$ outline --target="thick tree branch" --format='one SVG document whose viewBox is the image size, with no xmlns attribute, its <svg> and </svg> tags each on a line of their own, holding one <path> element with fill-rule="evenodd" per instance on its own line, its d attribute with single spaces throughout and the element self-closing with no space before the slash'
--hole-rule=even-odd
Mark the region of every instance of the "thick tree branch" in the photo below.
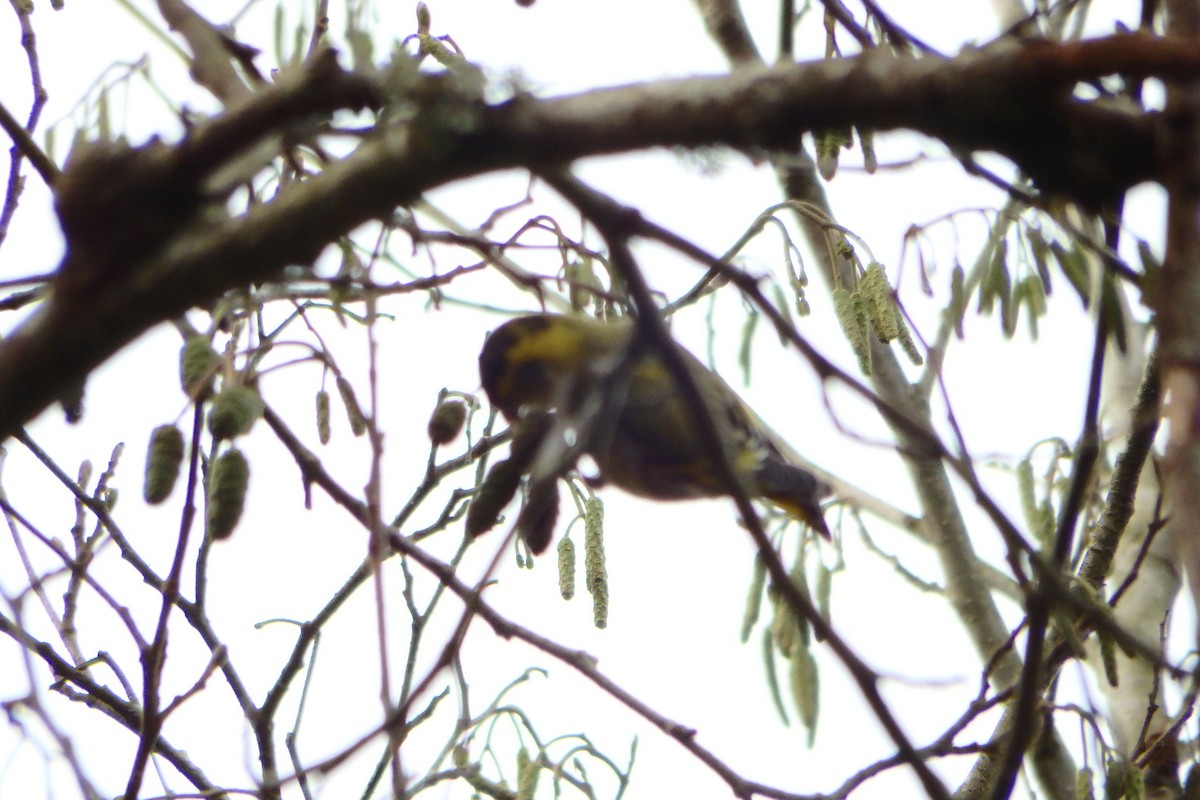
<svg viewBox="0 0 1200 800">
<path fill-rule="evenodd" d="M 339 71 L 329 58 L 317 61 L 308 74 L 267 89 L 171 148 L 158 142 L 139 150 L 105 147 L 67 170 L 56 187 L 68 245 L 54 295 L 0 347 L 0 435 L 8 435 L 147 328 L 250 282 L 273 280 L 286 265 L 310 263 L 334 239 L 449 181 L 504 168 L 539 166 L 586 156 L 663 146 L 727 145 L 748 151 L 792 147 L 800 131 L 855 122 L 878 130 L 906 127 L 940 137 L 955 149 L 992 149 L 1008 155 L 1046 186 L 1092 200 L 1158 174 L 1155 117 L 1070 100 L 1073 81 L 1116 72 L 1177 76 L 1200 75 L 1200 52 L 1173 41 L 1130 35 L 1071 45 L 1041 43 L 975 52 L 951 61 L 901 59 L 875 52 L 858 58 L 766 69 L 751 67 L 730 76 L 663 81 L 540 101 L 525 97 L 488 107 L 454 75 L 411 75 L 371 81 Z M 311 122 L 312 115 L 377 103 L 381 95 L 396 98 L 400 118 L 319 176 L 284 189 L 275 200 L 234 219 L 219 219 L 221 195 L 231 184 L 225 174 L 279 130 Z"/>
</svg>

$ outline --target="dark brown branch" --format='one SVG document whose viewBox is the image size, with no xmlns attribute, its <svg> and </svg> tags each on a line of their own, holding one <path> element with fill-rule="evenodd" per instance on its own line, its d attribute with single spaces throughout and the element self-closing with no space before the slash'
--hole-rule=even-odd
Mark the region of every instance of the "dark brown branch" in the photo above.
<svg viewBox="0 0 1200 800">
<path fill-rule="evenodd" d="M 62 682 L 54 687 L 71 699 L 100 711 L 136 734 L 143 725 L 140 711 L 134 703 L 122 699 L 106 687 L 94 681 L 86 671 L 76 669 L 72 664 L 57 653 L 51 645 L 33 638 L 23 628 L 0 614 L 0 634 L 10 637 L 22 647 L 39 658 Z M 191 762 L 185 753 L 170 745 L 160 736 L 155 743 L 155 751 L 169 762 L 199 791 L 214 798 L 228 798 L 227 794 L 207 778 L 202 771 Z M 83 692 L 69 690 L 67 684 L 78 686 Z"/>
<path fill-rule="evenodd" d="M 124 794 L 126 798 L 137 798 L 150 757 L 156 750 L 164 719 L 161 697 L 162 674 L 167 652 L 167 627 L 170 614 L 179 599 L 180 582 L 185 564 L 188 541 L 195 515 L 195 507 L 192 500 L 199 473 L 199 456 L 196 448 L 192 448 L 188 477 L 189 499 L 184 507 L 171 568 L 163 586 L 160 609 L 153 641 L 140 653 L 143 670 L 143 693 L 142 721 L 137 749 Z M 202 406 L 196 405 L 193 414 L 192 442 L 197 441 L 203 418 Z"/>
<path fill-rule="evenodd" d="M 1116 72 L 1180 76 L 1200 74 L 1200 52 L 1170 40 L 1128 35 L 1076 44 L 1039 43 L 975 52 L 951 61 L 900 59 L 878 51 L 853 59 L 765 69 L 752 67 L 729 76 L 665 81 L 545 100 L 523 97 L 489 107 L 444 76 L 420 76 L 411 91 L 412 117 L 364 143 L 355 154 L 238 218 L 214 221 L 199 212 L 218 173 L 283 125 L 298 124 L 318 113 L 375 102 L 379 94 L 366 78 L 344 74 L 327 58 L 299 78 L 270 87 L 176 145 L 101 153 L 77 174 L 68 168 L 60 182 L 59 206 L 68 235 L 68 251 L 55 295 L 0 347 L 0 435 L 8 435 L 137 335 L 233 288 L 274 278 L 285 265 L 310 263 L 330 241 L 446 182 L 503 168 L 561 163 L 585 156 L 664 146 L 727 145 L 750 151 L 791 146 L 800 131 L 855 122 L 879 130 L 907 127 L 937 136 L 956 149 L 990 149 L 1006 154 L 1043 184 L 1092 200 L 1158 174 L 1154 117 L 1071 101 L 1067 92 L 1075 80 Z"/>
<path fill-rule="evenodd" d="M 17 3 L 13 6 L 21 31 L 21 40 L 28 64 L 33 98 L 26 122 L 23 126 L 0 103 L 0 125 L 10 136 L 15 145 L 10 151 L 10 167 L 5 189 L 3 205 L 0 209 L 0 245 L 5 240 L 25 185 L 21 170 L 23 160 L 27 158 L 47 183 L 51 183 L 57 169 L 33 139 L 32 134 L 36 130 L 48 97 L 43 81 L 37 45 L 37 39 L 32 23 L 33 4 Z"/>
</svg>

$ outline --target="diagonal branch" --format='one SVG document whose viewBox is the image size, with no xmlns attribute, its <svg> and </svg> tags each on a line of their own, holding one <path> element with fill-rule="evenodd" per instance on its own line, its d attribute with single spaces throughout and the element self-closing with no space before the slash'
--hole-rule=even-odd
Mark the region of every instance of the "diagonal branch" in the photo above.
<svg viewBox="0 0 1200 800">
<path fill-rule="evenodd" d="M 449 75 L 410 75 L 403 84 L 341 72 L 330 55 L 313 63 L 309 72 L 269 87 L 171 147 L 159 142 L 137 150 L 111 145 L 65 171 L 55 188 L 69 246 L 54 293 L 0 348 L 0 435 L 8 435 L 146 329 L 242 285 L 275 279 L 286 265 L 311 263 L 328 243 L 449 181 L 506 168 L 538 168 L 587 156 L 664 146 L 727 145 L 750 152 L 793 147 L 798 133 L 815 128 L 858 123 L 878 130 L 911 128 L 940 138 L 956 150 L 990 149 L 1009 156 L 1044 185 L 1093 200 L 1160 174 L 1155 117 L 1071 100 L 1070 88 L 1077 80 L 1118 72 L 1183 77 L 1200 74 L 1200 52 L 1173 40 L 1135 34 L 1065 45 L 1042 42 L 971 52 L 951 61 L 904 59 L 876 51 L 853 59 L 743 70 L 728 76 L 662 81 L 543 100 L 521 96 L 491 107 Z M 233 219 L 218 219 L 231 168 L 279 131 L 343 108 L 361 108 L 398 93 L 407 117 L 380 130 L 349 157 L 312 179 L 288 186 L 272 201 Z"/>
</svg>

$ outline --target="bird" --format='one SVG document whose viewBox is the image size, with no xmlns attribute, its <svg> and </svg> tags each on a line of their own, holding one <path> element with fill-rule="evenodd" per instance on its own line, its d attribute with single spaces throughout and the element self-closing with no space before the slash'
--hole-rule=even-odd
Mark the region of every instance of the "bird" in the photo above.
<svg viewBox="0 0 1200 800">
<path fill-rule="evenodd" d="M 533 412 L 554 412 L 562 425 L 584 438 L 580 446 L 598 466 L 600 482 L 613 484 L 635 495 L 656 500 L 678 500 L 729 495 L 736 491 L 714 460 L 713 448 L 703 440 L 681 382 L 652 346 L 636 340 L 633 319 L 602 321 L 578 314 L 535 313 L 512 318 L 486 338 L 478 360 L 482 385 L 490 403 L 512 423 Z M 819 501 L 831 493 L 826 484 L 788 458 L 792 452 L 722 378 L 682 347 L 678 354 L 713 418 L 734 473 L 749 496 L 764 498 L 828 539 L 830 535 Z"/>
</svg>

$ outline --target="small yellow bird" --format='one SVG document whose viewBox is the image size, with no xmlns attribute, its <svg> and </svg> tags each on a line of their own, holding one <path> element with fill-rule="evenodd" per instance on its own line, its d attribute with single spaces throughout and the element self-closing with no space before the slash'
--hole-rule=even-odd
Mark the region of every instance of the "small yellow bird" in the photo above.
<svg viewBox="0 0 1200 800">
<path fill-rule="evenodd" d="M 495 330 L 486 340 L 479 359 L 483 387 L 493 405 L 510 421 L 519 420 L 524 410 L 553 411 L 590 440 L 583 447 L 599 467 L 601 478 L 634 494 L 652 499 L 669 500 L 729 495 L 732 489 L 720 476 L 705 442 L 699 437 L 690 407 L 674 376 L 649 346 L 628 352 L 635 339 L 632 321 L 602 322 L 582 316 L 541 313 L 515 318 Z M 683 349 L 679 351 L 724 440 L 723 444 L 745 489 L 753 496 L 766 498 L 828 539 L 829 533 L 818 501 L 831 490 L 809 472 L 789 462 L 775 436 L 722 378 Z M 619 369 L 626 357 L 633 359 L 626 372 Z M 620 396 L 602 397 L 606 387 Z"/>
</svg>

